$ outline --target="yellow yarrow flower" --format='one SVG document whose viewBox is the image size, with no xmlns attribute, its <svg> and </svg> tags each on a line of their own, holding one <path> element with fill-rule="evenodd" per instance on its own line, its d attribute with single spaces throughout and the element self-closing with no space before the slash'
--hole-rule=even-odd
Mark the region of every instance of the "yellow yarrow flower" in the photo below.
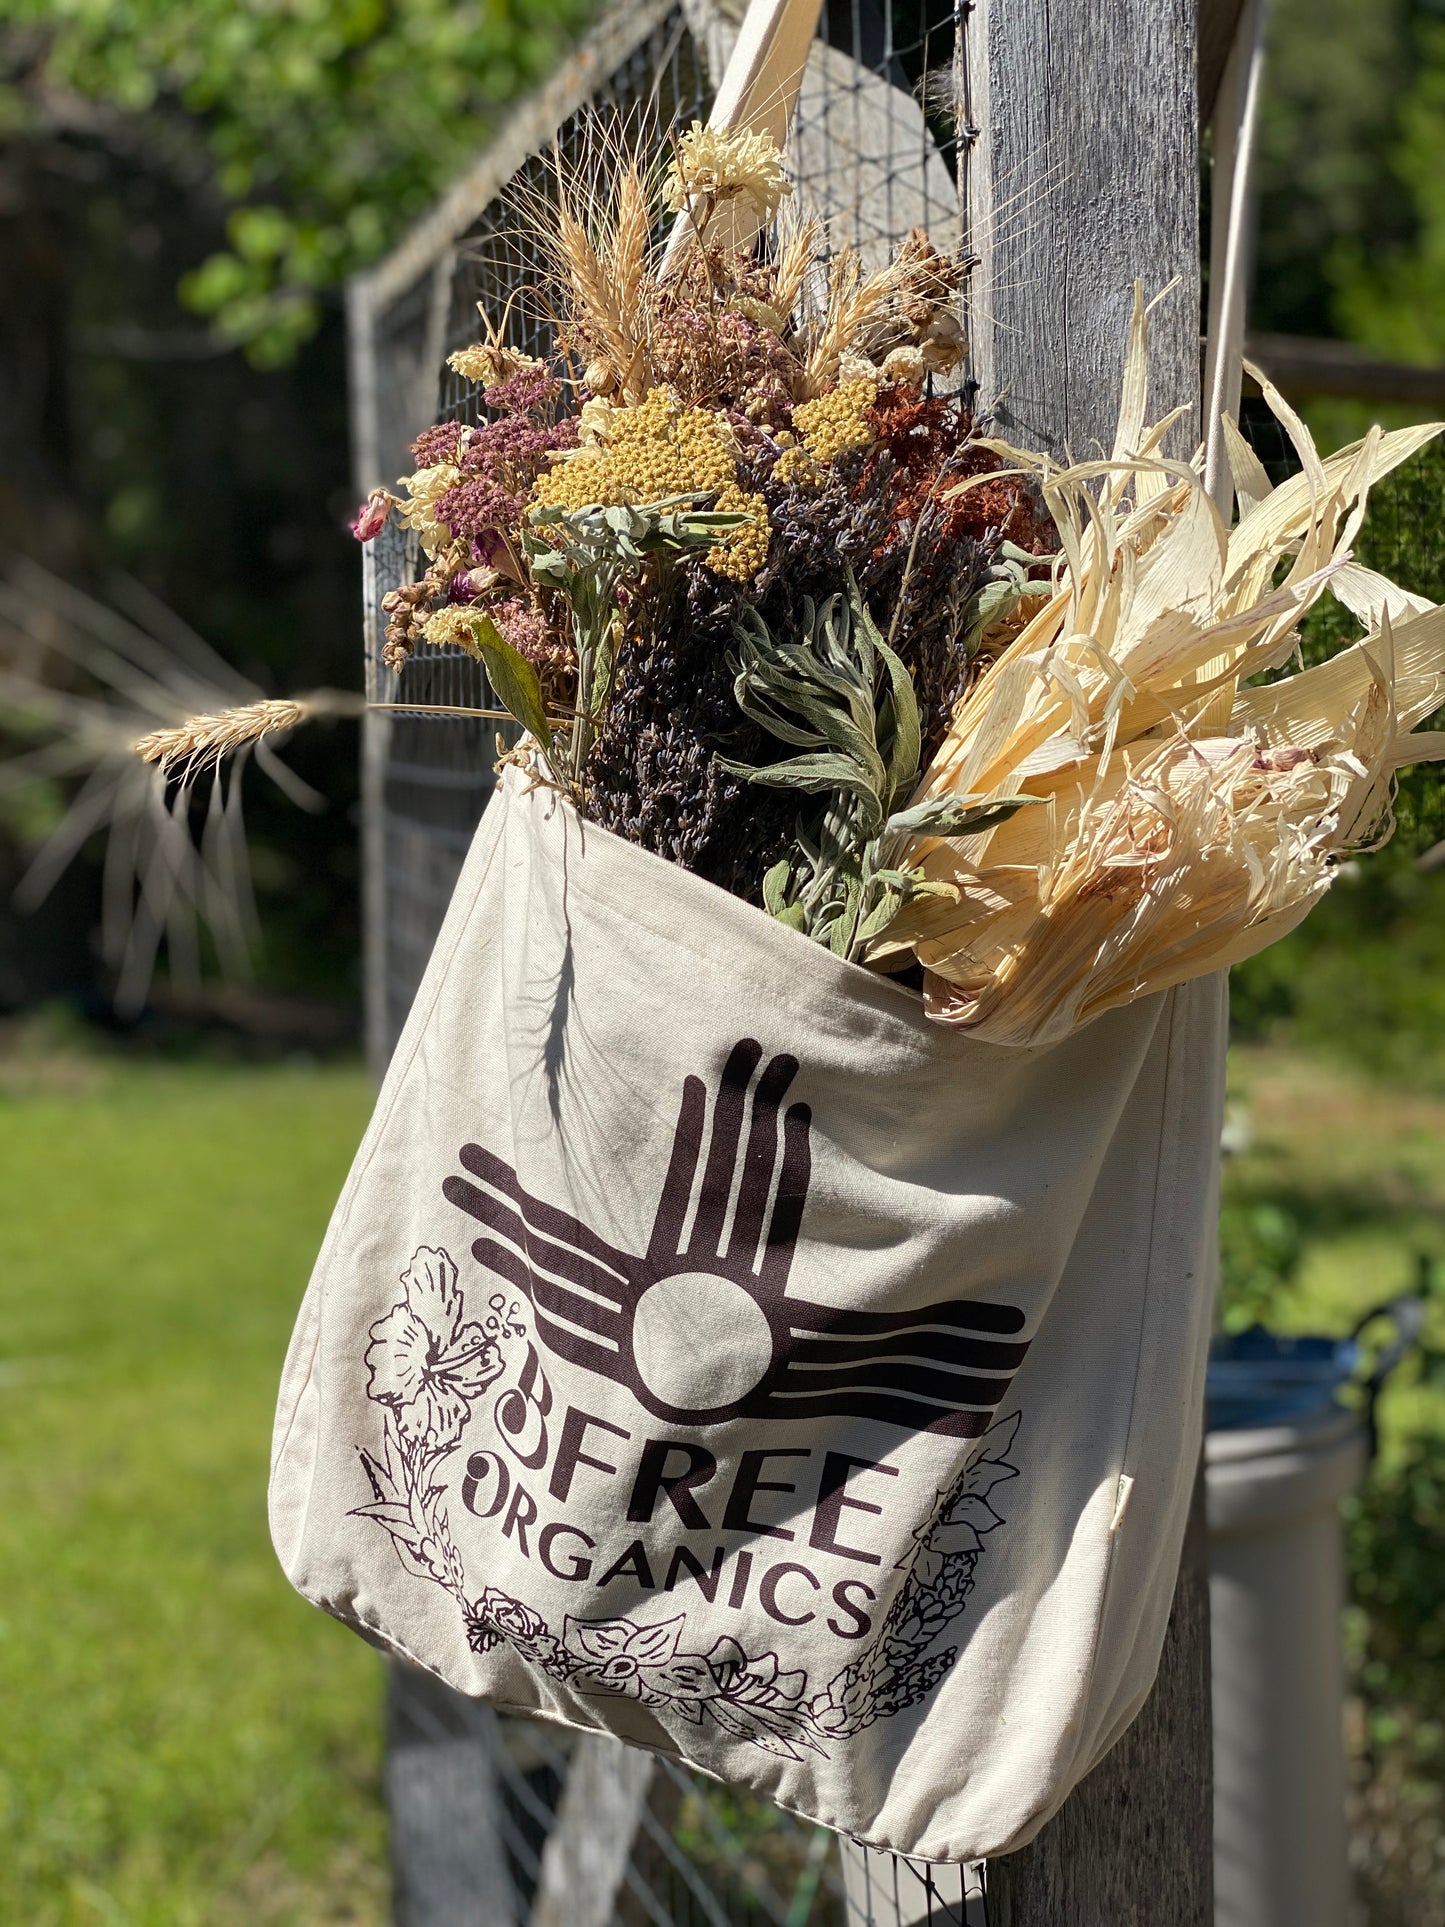
<svg viewBox="0 0 1445 1927">
<path fill-rule="evenodd" d="M 826 472 L 806 447 L 800 444 L 784 449 L 774 466 L 774 479 L 783 484 L 795 484 L 805 489 L 816 490 L 822 487 L 826 479 Z"/>
<path fill-rule="evenodd" d="M 560 461 L 534 485 L 532 499 L 535 505 L 575 510 L 592 505 L 645 505 L 683 494 L 713 495 L 720 511 L 748 514 L 754 518 L 708 551 L 705 560 L 714 572 L 739 581 L 750 579 L 764 564 L 771 530 L 764 498 L 742 491 L 736 480 L 737 442 L 725 415 L 682 405 L 671 392 L 658 388 L 632 407 L 612 407 L 597 426 L 598 438 Z"/>
<path fill-rule="evenodd" d="M 663 185 L 667 205 L 677 213 L 691 200 L 706 198 L 716 201 L 733 198 L 749 201 L 763 221 L 770 220 L 782 199 L 793 191 L 784 171 L 781 153 L 773 139 L 766 134 L 747 131 L 723 132 L 696 122 L 680 138 L 673 163 Z"/>
<path fill-rule="evenodd" d="M 448 604 L 429 615 L 422 628 L 427 644 L 441 648 L 460 647 L 475 655 L 478 651 L 474 624 L 484 612 L 474 605 Z"/>
<path fill-rule="evenodd" d="M 847 449 L 868 445 L 874 435 L 867 415 L 876 397 L 877 382 L 862 375 L 840 382 L 832 391 L 795 407 L 792 417 L 793 428 L 800 439 L 780 455 L 774 469 L 776 480 L 814 489 L 823 487 L 827 465 Z"/>
<path fill-rule="evenodd" d="M 793 410 L 792 422 L 804 445 L 817 461 L 826 465 L 847 449 L 865 445 L 874 438 L 867 414 L 876 399 L 877 385 L 871 378 L 861 376 L 842 381 L 828 393 L 799 405 Z"/>
</svg>

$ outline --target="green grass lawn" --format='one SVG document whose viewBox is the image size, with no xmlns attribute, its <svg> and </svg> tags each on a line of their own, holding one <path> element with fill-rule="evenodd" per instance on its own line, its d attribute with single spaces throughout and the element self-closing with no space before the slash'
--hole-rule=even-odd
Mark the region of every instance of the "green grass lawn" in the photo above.
<svg viewBox="0 0 1445 1927">
<path fill-rule="evenodd" d="M 166 1066 L 21 1042 L 0 1051 L 0 1575 L 0 1923 L 8 1927 L 378 1923 L 386 1918 L 384 1827 L 379 1793 L 380 1663 L 364 1645 L 291 1594 L 270 1551 L 263 1508 L 272 1396 L 306 1274 L 369 1107 L 368 1080 L 358 1068 Z M 1235 1052 L 1230 1083 L 1249 1141 L 1226 1169 L 1226 1245 L 1234 1322 L 1261 1312 L 1284 1329 L 1344 1330 L 1363 1309 L 1412 1284 L 1420 1254 L 1445 1262 L 1445 1100 L 1391 1091 L 1296 1052 L 1258 1047 Z M 1355 1614 L 1357 1829 L 1371 1830 L 1372 1894 L 1433 1889 L 1406 1865 L 1441 1864 L 1445 1621 L 1438 1604 L 1445 1525 L 1445 1301 L 1424 1357 L 1412 1361 L 1386 1399 L 1382 1475 L 1351 1525 L 1357 1568 L 1368 1568 L 1374 1593 Z M 1371 1920 L 1410 1923 L 1442 1916 L 1371 1904 Z"/>
<path fill-rule="evenodd" d="M 316 1247 L 369 1108 L 368 1084 L 360 1069 L 175 1067 L 11 1053 L 0 1069 L 0 1570 L 0 1918 L 15 1926 L 374 1922 L 386 1918 L 384 1827 L 379 1791 L 380 1662 L 363 1644 L 290 1593 L 270 1550 L 264 1511 L 272 1403 L 285 1343 Z"/>
</svg>

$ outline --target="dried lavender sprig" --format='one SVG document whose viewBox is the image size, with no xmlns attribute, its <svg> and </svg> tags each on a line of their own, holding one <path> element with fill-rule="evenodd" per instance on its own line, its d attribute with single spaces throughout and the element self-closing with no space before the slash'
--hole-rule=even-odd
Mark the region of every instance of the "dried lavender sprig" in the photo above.
<svg viewBox="0 0 1445 1927">
<path fill-rule="evenodd" d="M 623 623 L 617 595 L 626 580 L 639 581 L 650 559 L 670 561 L 691 551 L 711 549 L 722 536 L 751 520 L 747 515 L 698 509 L 696 495 L 676 495 L 648 505 L 588 506 L 575 510 L 539 506 L 529 512 L 530 529 L 522 538 L 535 584 L 561 592 L 570 607 L 575 645 L 577 688 L 576 715 L 569 732 L 567 760 L 574 794 L 581 795 L 586 764 L 599 721 L 611 701 Z"/>
</svg>

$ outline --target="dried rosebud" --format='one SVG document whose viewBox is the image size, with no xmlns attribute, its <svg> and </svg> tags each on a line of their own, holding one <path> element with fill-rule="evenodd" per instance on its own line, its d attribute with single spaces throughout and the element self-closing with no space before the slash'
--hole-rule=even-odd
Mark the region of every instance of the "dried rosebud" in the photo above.
<svg viewBox="0 0 1445 1927">
<path fill-rule="evenodd" d="M 421 581 L 400 585 L 383 596 L 381 605 L 384 612 L 390 615 L 415 608 L 421 602 L 430 600 L 435 590 L 435 583 L 425 578 Z"/>
<path fill-rule="evenodd" d="M 378 487 L 371 491 L 365 503 L 350 527 L 353 534 L 359 541 L 368 542 L 374 539 L 386 525 L 392 508 L 398 501 L 385 487 Z"/>
<path fill-rule="evenodd" d="M 845 351 L 840 357 L 838 367 L 838 383 L 851 380 L 871 380 L 876 383 L 882 370 L 868 357 L 855 351 Z"/>
<path fill-rule="evenodd" d="M 583 405 L 578 418 L 578 442 L 580 447 L 592 447 L 605 440 L 608 424 L 614 412 L 612 403 L 599 395 L 594 394 Z"/>
<path fill-rule="evenodd" d="M 483 565 L 460 571 L 452 580 L 449 590 L 452 601 L 470 601 L 489 593 L 503 580 L 502 572 L 490 565 Z"/>
<path fill-rule="evenodd" d="M 964 355 L 964 342 L 942 342 L 932 339 L 925 339 L 919 349 L 925 369 L 933 373 L 945 373 L 956 367 Z"/>
<path fill-rule="evenodd" d="M 896 384 L 916 390 L 922 387 L 928 368 L 923 349 L 913 346 L 902 346 L 892 350 L 885 358 L 880 372 L 883 383 Z"/>
</svg>

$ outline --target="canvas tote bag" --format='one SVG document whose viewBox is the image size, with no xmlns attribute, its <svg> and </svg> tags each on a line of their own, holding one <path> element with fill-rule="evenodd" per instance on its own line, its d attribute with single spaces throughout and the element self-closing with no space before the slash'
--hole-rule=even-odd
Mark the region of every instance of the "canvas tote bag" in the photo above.
<svg viewBox="0 0 1445 1927">
<path fill-rule="evenodd" d="M 1049 1050 L 994 1047 L 929 1023 L 911 993 L 830 954 L 712 885 L 581 821 L 563 801 L 509 771 L 481 826 L 311 1281 L 285 1367 L 273 1448 L 270 1522 L 282 1565 L 306 1598 L 470 1696 L 669 1754 L 879 1848 L 956 1862 L 1023 1844 L 1126 1727 L 1152 1684 L 1169 1609 L 1199 1446 L 1222 1080 L 1222 982 L 1208 979 L 1112 1013 Z"/>
</svg>

